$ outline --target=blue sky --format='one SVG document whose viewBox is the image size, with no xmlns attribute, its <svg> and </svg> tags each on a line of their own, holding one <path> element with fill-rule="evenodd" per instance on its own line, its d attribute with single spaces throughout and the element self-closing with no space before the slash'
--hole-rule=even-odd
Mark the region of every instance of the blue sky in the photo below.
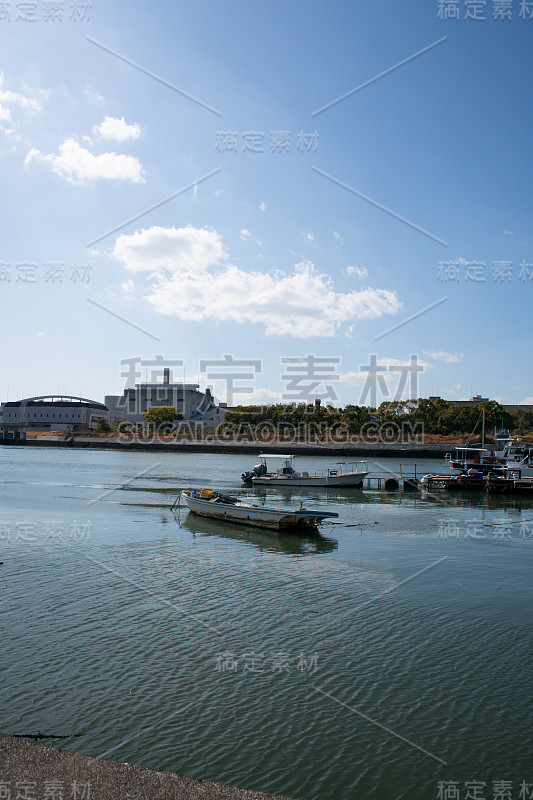
<svg viewBox="0 0 533 800">
<path fill-rule="evenodd" d="M 533 243 L 531 208 L 531 71 L 533 60 L 533 2 L 486 0 L 384 2 L 274 3 L 259 7 L 245 2 L 99 2 L 9 2 L 0 8 L 0 132 L 1 186 L 2 400 L 62 392 L 97 399 L 124 389 L 121 361 L 128 358 L 181 360 L 174 377 L 212 384 L 218 397 L 234 403 L 333 396 L 333 404 L 360 403 L 370 356 L 374 353 L 386 379 L 379 400 L 398 397 L 399 368 L 415 355 L 423 367 L 415 392 L 458 399 L 478 392 L 506 403 L 533 402 L 530 362 Z M 291 390 L 286 359 L 308 358 L 328 358 L 329 378 L 311 390 L 312 378 Z M 238 361 L 261 361 L 260 371 L 244 364 L 231 366 L 234 387 L 253 391 L 227 396 L 226 367 L 200 365 L 227 355 Z"/>
</svg>

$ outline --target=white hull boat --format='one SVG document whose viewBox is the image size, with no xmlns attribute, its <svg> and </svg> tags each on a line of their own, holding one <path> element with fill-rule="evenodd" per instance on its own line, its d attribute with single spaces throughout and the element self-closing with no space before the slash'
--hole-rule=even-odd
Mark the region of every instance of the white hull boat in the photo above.
<svg viewBox="0 0 533 800">
<path fill-rule="evenodd" d="M 482 447 L 457 446 L 455 459 L 450 454 L 446 454 L 445 463 L 447 467 L 465 472 L 472 471 L 483 475 L 496 474 L 506 475 L 512 472 L 525 477 L 533 477 L 533 452 L 528 445 L 523 444 L 520 438 L 505 437 L 496 439 L 496 449 L 492 450 Z"/>
<path fill-rule="evenodd" d="M 455 457 L 448 452 L 445 457 L 445 466 L 451 469 L 465 472 L 472 470 L 486 475 L 493 473 L 501 472 L 503 468 L 501 459 L 489 449 L 483 447 L 457 446 Z"/>
<path fill-rule="evenodd" d="M 210 490 L 203 489 L 181 492 L 179 498 L 183 497 L 190 511 L 197 515 L 219 520 L 277 530 L 282 529 L 305 529 L 314 528 L 325 519 L 338 517 L 338 513 L 314 511 L 302 508 L 294 511 L 283 509 L 278 509 L 252 504 L 238 498 Z"/>
<path fill-rule="evenodd" d="M 294 455 L 260 454 L 261 462 L 250 471 L 242 474 L 242 479 L 246 482 L 250 482 L 254 485 L 267 485 L 276 486 L 330 488 L 338 487 L 351 488 L 362 487 L 364 479 L 368 476 L 367 462 L 341 462 L 334 468 L 330 468 L 312 473 L 308 471 L 296 471 L 294 467 Z M 271 470 L 267 461 L 272 459 L 282 459 L 282 466 L 275 470 Z"/>
<path fill-rule="evenodd" d="M 533 450 L 518 437 L 504 437 L 502 438 L 497 438 L 495 456 L 499 458 L 504 466 L 507 473 L 513 472 L 522 477 L 533 477 Z"/>
</svg>

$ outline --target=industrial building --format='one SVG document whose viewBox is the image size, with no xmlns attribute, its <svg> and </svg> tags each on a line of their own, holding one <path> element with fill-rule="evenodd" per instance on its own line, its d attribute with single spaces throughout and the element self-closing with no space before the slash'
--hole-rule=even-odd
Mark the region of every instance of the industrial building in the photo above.
<svg viewBox="0 0 533 800">
<path fill-rule="evenodd" d="M 163 383 L 140 383 L 131 388 L 125 388 L 123 395 L 106 395 L 104 404 L 85 398 L 70 396 L 41 396 L 6 402 L 0 406 L 0 427 L 6 431 L 70 431 L 75 432 L 93 430 L 101 417 L 111 424 L 120 418 L 133 425 L 141 425 L 145 423 L 144 413 L 153 407 L 172 406 L 183 414 L 183 427 L 214 429 L 223 422 L 227 409 L 226 404 L 217 404 L 210 390 L 201 391 L 199 384 L 170 383 L 170 372 L 165 368 Z"/>
<path fill-rule="evenodd" d="M 109 411 L 108 421 L 111 423 L 118 419 L 123 419 L 132 424 L 145 424 L 143 414 L 151 408 L 161 406 L 172 406 L 182 413 L 184 422 L 200 427 L 211 429 L 218 427 L 224 420 L 227 407 L 223 404 L 217 404 L 208 387 L 204 392 L 200 390 L 200 384 L 170 383 L 170 369 L 164 369 L 163 383 L 139 383 L 132 387 L 125 389 L 123 395 L 109 395 L 105 397 L 105 404 Z"/>
<path fill-rule="evenodd" d="M 23 429 L 29 431 L 62 431 L 69 430 L 75 432 L 95 428 L 99 418 L 108 419 L 108 410 L 105 405 L 85 398 L 69 396 L 59 396 L 51 395 L 34 397 L 16 401 L 8 401 L 1 406 L 2 425 L 3 429 Z"/>
</svg>

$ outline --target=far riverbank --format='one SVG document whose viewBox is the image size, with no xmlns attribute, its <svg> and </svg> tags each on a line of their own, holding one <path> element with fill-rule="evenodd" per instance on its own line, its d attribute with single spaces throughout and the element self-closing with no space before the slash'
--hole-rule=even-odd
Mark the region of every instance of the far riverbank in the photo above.
<svg viewBox="0 0 533 800">
<path fill-rule="evenodd" d="M 64 448 L 133 451 L 148 451 L 186 453 L 251 453 L 257 455 L 262 452 L 282 454 L 317 456 L 324 455 L 338 458 L 381 457 L 424 458 L 438 458 L 453 450 L 454 446 L 449 443 L 413 443 L 353 442 L 259 442 L 251 440 L 232 440 L 226 441 L 214 438 L 196 439 L 145 439 L 141 438 L 129 439 L 71 436 L 48 436 L 37 436 L 20 441 L 6 440 L 1 443 L 8 445 L 17 444 L 30 447 L 60 447 Z"/>
</svg>

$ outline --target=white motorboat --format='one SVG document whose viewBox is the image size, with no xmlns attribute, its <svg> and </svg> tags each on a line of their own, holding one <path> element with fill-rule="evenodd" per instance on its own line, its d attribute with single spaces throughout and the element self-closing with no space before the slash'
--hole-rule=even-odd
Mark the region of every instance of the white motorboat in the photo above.
<svg viewBox="0 0 533 800">
<path fill-rule="evenodd" d="M 445 457 L 445 466 L 451 469 L 466 472 L 469 470 L 474 470 L 484 475 L 503 471 L 503 465 L 501 459 L 489 449 L 480 446 L 478 447 L 465 445 L 455 447 L 456 453 L 454 458 L 449 452 Z"/>
<path fill-rule="evenodd" d="M 494 455 L 499 458 L 506 471 L 520 472 L 524 476 L 529 477 L 533 475 L 533 451 L 529 446 L 524 443 L 520 437 L 508 437 L 496 438 L 496 449 Z"/>
<path fill-rule="evenodd" d="M 289 486 L 326 487 L 361 487 L 364 479 L 369 473 L 366 462 L 340 462 L 333 468 L 313 472 L 305 471 L 296 471 L 294 467 L 295 455 L 260 454 L 260 463 L 248 472 L 242 474 L 242 480 L 257 485 Z M 268 460 L 281 460 L 281 466 L 274 470 L 269 467 Z"/>
<path fill-rule="evenodd" d="M 314 528 L 325 519 L 338 517 L 338 513 L 308 510 L 302 507 L 293 511 L 268 507 L 249 503 L 236 497 L 207 489 L 191 490 L 180 492 L 177 502 L 183 497 L 190 511 L 197 515 L 219 520 L 265 528 L 278 529 L 305 529 Z"/>
<path fill-rule="evenodd" d="M 445 463 L 448 468 L 464 472 L 473 471 L 484 476 L 491 474 L 495 475 L 499 474 L 503 476 L 511 471 L 528 477 L 533 475 L 533 451 L 518 438 L 508 437 L 496 438 L 496 446 L 494 450 L 478 446 L 457 446 L 455 458 L 446 453 Z"/>
</svg>

